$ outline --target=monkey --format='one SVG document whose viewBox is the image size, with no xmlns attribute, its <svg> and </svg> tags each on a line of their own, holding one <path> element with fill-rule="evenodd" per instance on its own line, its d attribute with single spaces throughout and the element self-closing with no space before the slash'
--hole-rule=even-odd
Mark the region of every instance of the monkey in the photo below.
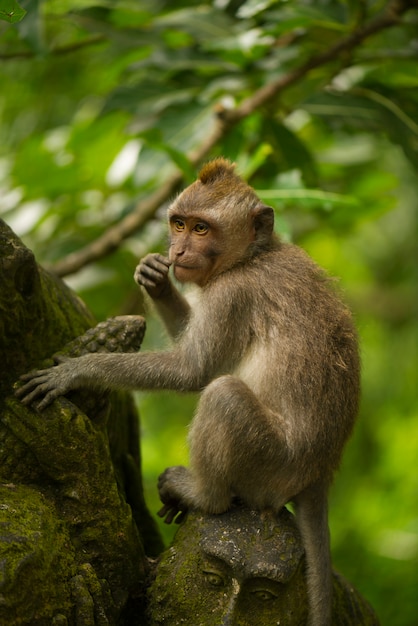
<svg viewBox="0 0 418 626">
<path fill-rule="evenodd" d="M 328 491 L 358 411 L 360 369 L 357 336 L 350 312 L 339 297 L 330 278 L 300 247 L 282 241 L 274 232 L 274 210 L 261 201 L 253 188 L 236 173 L 234 164 L 220 156 L 203 166 L 196 180 L 176 197 L 168 209 L 169 239 L 168 257 L 149 253 L 137 266 L 134 279 L 149 293 L 173 340 L 173 346 L 164 350 L 130 354 L 92 354 L 64 361 L 51 368 L 23 375 L 24 384 L 16 393 L 26 405 L 37 401 L 40 411 L 58 397 L 76 388 L 168 389 L 200 392 L 198 405 L 189 430 L 190 468 L 179 466 L 166 469 L 159 478 L 159 492 L 163 507 L 159 514 L 169 523 L 192 507 L 208 514 L 222 514 L 236 498 L 254 510 L 279 510 L 292 502 L 305 551 L 310 626 L 331 625 L 332 598 L 330 542 L 328 522 Z M 181 293 L 170 276 L 170 267 L 176 282 L 195 285 L 192 300 Z"/>
</svg>

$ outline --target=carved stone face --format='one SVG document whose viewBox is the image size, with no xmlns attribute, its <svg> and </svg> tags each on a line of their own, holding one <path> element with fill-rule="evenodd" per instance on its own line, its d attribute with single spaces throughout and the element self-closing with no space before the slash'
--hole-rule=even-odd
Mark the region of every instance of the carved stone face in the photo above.
<svg viewBox="0 0 418 626">
<path fill-rule="evenodd" d="M 150 599 L 151 625 L 156 626 L 162 624 L 190 626 L 255 626 L 268 626 L 305 624 L 307 617 L 306 592 L 303 568 L 303 552 L 298 531 L 290 513 L 285 508 L 277 518 L 268 512 L 258 513 L 241 508 L 235 508 L 223 515 L 203 517 L 196 513 L 191 513 L 178 532 L 172 546 L 164 555 L 159 565 L 156 579 L 151 588 Z"/>
<path fill-rule="evenodd" d="M 269 512 L 256 513 L 239 506 L 222 515 L 204 516 L 196 512 L 189 513 L 169 549 L 164 552 L 157 569 L 155 580 L 149 590 L 149 604 L 150 626 L 306 626 L 308 610 L 304 570 L 304 554 L 299 533 L 292 515 L 284 508 L 277 517 Z M 358 624 L 365 626 L 379 626 L 379 621 L 371 607 L 351 584 L 334 571 L 333 578 L 333 623 L 343 626 Z"/>
</svg>

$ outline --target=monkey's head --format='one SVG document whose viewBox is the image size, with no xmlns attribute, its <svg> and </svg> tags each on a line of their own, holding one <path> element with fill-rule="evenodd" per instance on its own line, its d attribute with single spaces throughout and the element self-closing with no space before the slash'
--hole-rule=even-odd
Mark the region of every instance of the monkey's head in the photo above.
<svg viewBox="0 0 418 626">
<path fill-rule="evenodd" d="M 252 188 L 235 173 L 233 164 L 222 158 L 217 158 L 204 166 L 200 172 L 197 180 L 183 191 L 169 208 L 170 241 L 169 258 L 173 265 L 175 277 L 181 282 L 192 282 L 203 287 L 209 280 L 237 264 L 248 259 L 261 250 L 268 248 L 272 241 L 274 216 L 272 208 L 264 205 L 257 196 Z"/>
</svg>

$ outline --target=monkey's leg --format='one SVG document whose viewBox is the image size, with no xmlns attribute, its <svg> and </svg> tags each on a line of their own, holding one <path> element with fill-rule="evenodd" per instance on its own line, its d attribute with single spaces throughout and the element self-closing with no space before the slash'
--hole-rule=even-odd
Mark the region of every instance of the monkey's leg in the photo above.
<svg viewBox="0 0 418 626">
<path fill-rule="evenodd" d="M 268 508 L 278 511 L 290 498 L 296 502 L 297 519 L 306 553 L 307 567 L 307 585 L 310 610 L 309 626 L 329 626 L 331 622 L 332 596 L 330 552 L 327 507 L 328 482 L 324 480 L 308 487 L 309 481 L 304 470 L 306 451 L 300 447 L 282 417 L 265 407 L 243 381 L 231 376 L 223 376 L 213 381 L 203 392 L 190 432 L 191 471 L 189 475 L 189 483 L 194 494 L 195 506 L 207 512 L 220 513 L 228 508 L 233 494 L 237 495 L 249 506 L 261 510 Z"/>
<path fill-rule="evenodd" d="M 257 509 L 272 508 L 277 511 L 282 507 L 292 494 L 294 486 L 290 484 L 290 491 L 287 495 L 288 482 L 294 479 L 285 477 L 294 473 L 287 471 L 289 465 L 284 426 L 281 418 L 262 405 L 255 395 L 242 380 L 232 376 L 222 376 L 208 385 L 202 394 L 198 408 L 190 429 L 189 437 L 190 447 L 190 474 L 189 478 L 195 506 L 209 513 L 221 513 L 229 508 L 233 496 L 238 496 L 249 506 Z"/>
<path fill-rule="evenodd" d="M 305 550 L 307 567 L 307 587 L 310 609 L 308 626 L 330 626 L 332 615 L 332 568 L 330 550 L 330 541 L 328 523 L 328 484 L 324 482 L 311 485 L 302 492 L 294 499 L 296 510 L 296 517 Z"/>
<path fill-rule="evenodd" d="M 294 487 L 295 473 L 289 461 L 284 428 L 281 418 L 262 405 L 254 394 L 242 380 L 232 376 L 222 376 L 208 385 L 202 394 L 189 434 L 190 450 L 190 470 L 182 467 L 169 468 L 160 476 L 159 483 L 160 498 L 165 505 L 159 514 L 170 522 L 178 512 L 191 508 L 197 508 L 209 514 L 219 514 L 229 509 L 233 497 L 237 496 L 249 506 L 259 510 L 271 508 L 277 511 L 301 488 Z"/>
</svg>

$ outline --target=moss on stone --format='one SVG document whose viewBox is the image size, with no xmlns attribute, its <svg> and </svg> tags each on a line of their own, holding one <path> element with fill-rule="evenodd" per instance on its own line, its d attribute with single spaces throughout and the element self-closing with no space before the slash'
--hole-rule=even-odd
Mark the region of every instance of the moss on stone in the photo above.
<svg viewBox="0 0 418 626">
<path fill-rule="evenodd" d="M 68 341 L 73 354 L 78 344 L 71 341 L 94 325 L 94 320 L 83 304 L 64 283 L 38 267 L 33 255 L 0 219 L 0 345 L 3 358 L 0 363 L 0 478 L 1 482 L 0 529 L 0 622 L 9 626 L 54 624 L 93 626 L 98 623 L 119 624 L 143 623 L 143 596 L 148 565 L 138 527 L 149 514 L 141 493 L 135 500 L 136 515 L 134 520 L 127 498 L 129 483 L 136 470 L 136 487 L 141 489 L 138 418 L 132 401 L 127 394 L 97 394 L 85 392 L 57 400 L 40 415 L 32 408 L 24 405 L 14 397 L 13 386 L 19 375 L 34 367 L 52 364 L 51 355 L 64 349 Z M 134 343 L 144 332 L 136 319 L 131 326 Z M 80 346 L 88 345 L 94 333 L 90 332 Z M 130 473 L 125 470 L 125 458 L 130 458 Z"/>
<path fill-rule="evenodd" d="M 177 533 L 172 545 L 163 555 L 158 566 L 155 579 L 149 590 L 150 602 L 149 611 L 152 626 L 213 626 L 224 623 L 234 626 L 296 626 L 303 626 L 307 623 L 308 607 L 306 591 L 304 550 L 293 516 L 284 508 L 278 517 L 269 512 L 260 513 L 241 507 L 235 507 L 223 515 L 206 516 L 193 512 L 189 514 Z M 372 609 L 356 590 L 339 575 L 334 573 L 333 625 L 338 626 L 378 626 L 378 621 Z"/>
<path fill-rule="evenodd" d="M 9 625 L 20 624 L 50 624 L 52 619 L 59 614 L 66 615 L 71 614 L 72 601 L 70 581 L 76 571 L 75 554 L 66 525 L 59 519 L 53 506 L 38 490 L 23 485 L 3 484 L 0 488 L 0 563 L 2 564 L 0 576 L 0 623 Z"/>
</svg>

